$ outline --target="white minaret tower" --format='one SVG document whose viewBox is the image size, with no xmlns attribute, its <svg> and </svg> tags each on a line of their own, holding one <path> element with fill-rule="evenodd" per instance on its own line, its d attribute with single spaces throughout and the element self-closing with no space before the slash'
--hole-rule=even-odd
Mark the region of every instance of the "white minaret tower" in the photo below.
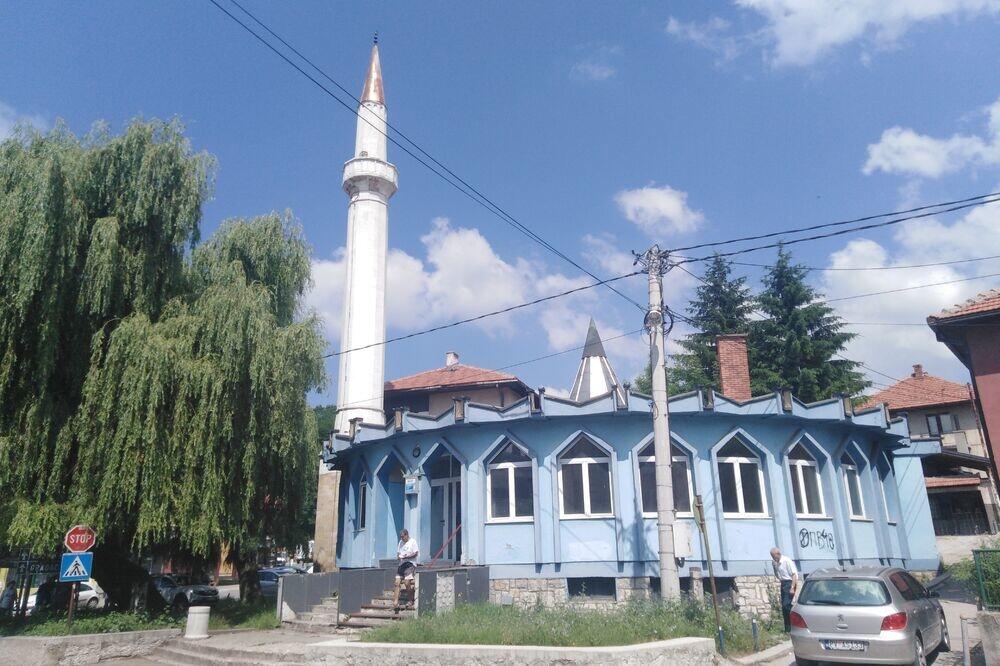
<svg viewBox="0 0 1000 666">
<path fill-rule="evenodd" d="M 336 427 L 341 434 L 350 431 L 350 419 L 361 418 L 365 423 L 384 425 L 385 416 L 383 411 L 386 267 L 388 243 L 388 200 L 397 190 L 397 169 L 387 161 L 387 117 L 377 40 L 373 48 L 359 108 L 354 157 L 344 164 L 343 187 L 349 198 L 347 245 L 347 265 L 341 351 L 356 349 L 341 355 L 339 368 Z"/>
</svg>

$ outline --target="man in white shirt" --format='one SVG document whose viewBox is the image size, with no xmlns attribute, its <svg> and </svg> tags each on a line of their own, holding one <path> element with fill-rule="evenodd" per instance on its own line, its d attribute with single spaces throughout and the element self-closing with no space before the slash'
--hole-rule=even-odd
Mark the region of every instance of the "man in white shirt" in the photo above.
<svg viewBox="0 0 1000 666">
<path fill-rule="evenodd" d="M 393 606 L 395 611 L 399 611 L 400 607 L 399 603 L 401 590 L 404 587 L 410 591 L 410 601 L 406 608 L 413 608 L 413 600 L 415 561 L 419 554 L 419 550 L 416 541 L 410 537 L 408 531 L 405 529 L 400 532 L 400 539 L 397 545 L 397 558 L 400 563 L 397 569 L 395 580 L 394 601 Z"/>
<path fill-rule="evenodd" d="M 790 622 L 789 618 L 798 584 L 798 571 L 792 559 L 783 555 L 778 548 L 772 548 L 770 552 L 774 573 L 780 584 L 781 606 L 784 623 L 784 629 L 786 633 L 790 631 Z"/>
</svg>

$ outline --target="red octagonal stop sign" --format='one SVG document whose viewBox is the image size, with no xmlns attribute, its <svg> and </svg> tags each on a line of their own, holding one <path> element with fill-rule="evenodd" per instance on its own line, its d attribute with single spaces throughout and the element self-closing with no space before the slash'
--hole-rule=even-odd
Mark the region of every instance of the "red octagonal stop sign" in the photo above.
<svg viewBox="0 0 1000 666">
<path fill-rule="evenodd" d="M 96 534 L 92 528 L 86 525 L 76 525 L 69 529 L 64 538 L 64 545 L 69 552 L 76 553 L 81 553 L 89 550 L 96 544 Z"/>
</svg>

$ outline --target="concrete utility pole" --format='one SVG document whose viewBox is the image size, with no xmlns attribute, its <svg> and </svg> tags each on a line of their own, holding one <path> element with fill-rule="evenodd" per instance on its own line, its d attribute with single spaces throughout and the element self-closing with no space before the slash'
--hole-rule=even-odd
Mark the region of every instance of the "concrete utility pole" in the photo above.
<svg viewBox="0 0 1000 666">
<path fill-rule="evenodd" d="M 661 598 L 666 599 L 676 599 L 681 595 L 674 546 L 674 525 L 675 515 L 672 482 L 667 393 L 665 369 L 664 312 L 662 297 L 662 277 L 670 268 L 667 252 L 654 245 L 641 255 L 635 253 L 636 263 L 640 264 L 648 275 L 649 295 L 649 308 L 643 324 L 650 335 L 650 352 L 655 471 L 658 524 L 659 558 Z"/>
</svg>

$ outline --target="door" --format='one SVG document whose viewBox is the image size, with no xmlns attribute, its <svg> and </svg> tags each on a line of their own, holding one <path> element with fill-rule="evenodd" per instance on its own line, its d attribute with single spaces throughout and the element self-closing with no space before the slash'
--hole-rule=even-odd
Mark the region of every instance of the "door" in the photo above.
<svg viewBox="0 0 1000 666">
<path fill-rule="evenodd" d="M 448 561 L 461 561 L 461 534 L 454 531 L 461 523 L 461 484 L 460 477 L 453 478 L 439 479 L 432 481 L 432 495 L 431 499 L 432 519 L 431 558 L 436 557 L 440 551 L 439 560 Z"/>
</svg>

